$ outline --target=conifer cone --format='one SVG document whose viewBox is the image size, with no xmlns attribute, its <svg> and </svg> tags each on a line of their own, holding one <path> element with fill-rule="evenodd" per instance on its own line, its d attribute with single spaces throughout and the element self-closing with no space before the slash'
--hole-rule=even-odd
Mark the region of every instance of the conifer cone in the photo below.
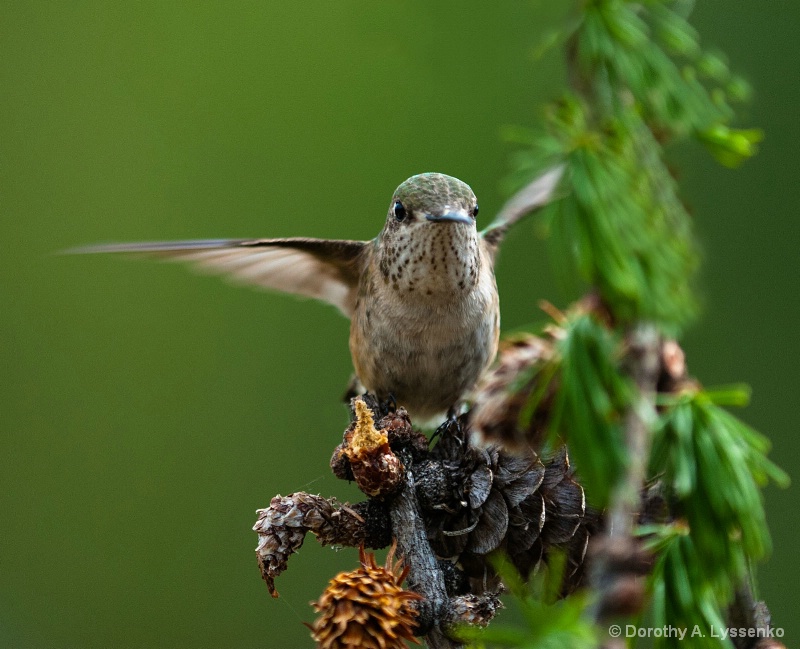
<svg viewBox="0 0 800 649">
<path fill-rule="evenodd" d="M 520 448 L 528 446 L 539 448 L 545 433 L 553 385 L 543 385 L 541 372 L 554 357 L 553 344 L 548 340 L 531 334 L 503 341 L 496 366 L 486 374 L 476 389 L 472 414 L 472 427 L 488 441 L 502 444 L 505 448 Z M 539 406 L 528 420 L 523 421 L 523 411 L 537 388 L 541 389 Z"/>
<path fill-rule="evenodd" d="M 450 600 L 450 612 L 453 624 L 465 624 L 484 627 L 488 625 L 500 609 L 504 608 L 499 592 L 492 592 L 479 595 L 469 594 L 457 596 Z"/>
<path fill-rule="evenodd" d="M 259 534 L 256 551 L 262 574 L 272 596 L 277 597 L 277 592 L 274 586 L 274 580 L 286 567 L 288 557 L 302 546 L 307 531 L 311 526 L 321 527 L 324 523 L 326 516 L 329 512 L 320 513 L 327 509 L 333 510 L 324 498 L 303 493 L 297 493 L 284 497 L 278 495 L 272 499 L 269 508 L 257 510 L 258 520 L 252 529 Z"/>
<path fill-rule="evenodd" d="M 278 495 L 273 498 L 268 508 L 257 510 L 258 519 L 253 528 L 258 534 L 257 558 L 262 575 L 272 596 L 278 597 L 273 580 L 286 569 L 289 557 L 301 548 L 307 532 L 314 533 L 322 545 L 330 544 L 357 546 L 364 543 L 373 548 L 385 547 L 391 540 L 388 512 L 376 501 L 370 500 L 352 506 L 340 505 L 333 500 L 302 492 L 297 492 L 284 497 Z"/>
<path fill-rule="evenodd" d="M 494 550 L 502 547 L 523 577 L 528 576 L 551 549 L 557 548 L 567 553 L 568 566 L 565 576 L 565 591 L 572 590 L 580 580 L 583 561 L 594 517 L 586 508 L 583 488 L 574 480 L 566 449 L 562 447 L 555 455 L 544 462 L 532 451 L 512 453 L 496 445 L 481 447 L 470 444 L 468 422 L 463 418 L 447 429 L 427 460 L 416 472 L 418 497 L 423 508 L 429 541 L 438 556 L 458 562 L 471 578 L 485 583 L 488 588 L 495 587 L 495 582 L 484 580 L 493 573 L 485 557 Z"/>
<path fill-rule="evenodd" d="M 332 579 L 318 601 L 312 603 L 319 616 L 311 627 L 312 635 L 319 649 L 404 649 L 406 640 L 419 643 L 414 634 L 417 611 L 413 603 L 423 598 L 419 594 L 401 588 L 408 570 L 399 561 L 393 564 L 394 547 L 389 552 L 385 566 L 377 566 L 373 554 L 364 552 L 363 546 L 360 551 L 361 567 L 353 571 L 341 573 Z"/>
</svg>

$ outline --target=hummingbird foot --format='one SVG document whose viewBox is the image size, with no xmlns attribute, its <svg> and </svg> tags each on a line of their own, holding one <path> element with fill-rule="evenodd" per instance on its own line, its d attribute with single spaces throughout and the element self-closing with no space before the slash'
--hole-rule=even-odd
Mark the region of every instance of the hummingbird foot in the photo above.
<svg viewBox="0 0 800 649">
<path fill-rule="evenodd" d="M 432 435 L 429 441 L 429 445 L 433 443 L 437 438 L 450 434 L 460 437 L 462 430 L 460 418 L 458 414 L 458 409 L 454 406 L 449 409 L 447 413 L 447 417 L 443 423 L 438 426 Z"/>
</svg>

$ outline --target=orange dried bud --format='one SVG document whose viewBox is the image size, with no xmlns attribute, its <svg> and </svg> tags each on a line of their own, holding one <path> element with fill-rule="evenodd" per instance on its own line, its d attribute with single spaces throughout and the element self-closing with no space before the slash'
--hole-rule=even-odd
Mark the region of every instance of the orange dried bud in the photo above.
<svg viewBox="0 0 800 649">
<path fill-rule="evenodd" d="M 359 488 L 369 496 L 384 496 L 394 492 L 400 486 L 403 476 L 403 465 L 390 448 L 387 433 L 376 430 L 372 413 L 362 398 L 354 402 L 356 417 L 355 428 L 347 435 L 341 452 L 349 459 L 352 471 Z"/>
<path fill-rule="evenodd" d="M 371 411 L 362 398 L 358 399 L 354 402 L 356 418 L 356 425 L 350 443 L 350 447 L 347 452 L 348 457 L 352 458 L 365 455 L 388 446 L 388 438 L 386 434 L 378 431 L 375 427 L 374 419 Z"/>
<path fill-rule="evenodd" d="M 389 552 L 385 566 L 378 566 L 372 553 L 366 554 L 362 545 L 360 552 L 361 567 L 353 571 L 341 573 L 332 579 L 318 601 L 311 604 L 320 615 L 311 627 L 311 634 L 319 649 L 405 649 L 405 640 L 420 643 L 414 636 L 415 619 L 418 614 L 413 602 L 423 599 L 419 594 L 402 589 L 402 583 L 408 571 L 402 567 L 402 562 L 392 563 L 395 546 Z"/>
</svg>

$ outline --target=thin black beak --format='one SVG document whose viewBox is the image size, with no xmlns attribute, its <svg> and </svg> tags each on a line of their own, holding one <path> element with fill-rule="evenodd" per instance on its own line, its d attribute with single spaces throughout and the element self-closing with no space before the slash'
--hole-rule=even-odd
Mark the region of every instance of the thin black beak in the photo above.
<svg viewBox="0 0 800 649">
<path fill-rule="evenodd" d="M 472 224 L 473 222 L 472 218 L 464 212 L 449 212 L 441 215 L 426 215 L 426 220 L 433 222 L 439 222 L 448 221 L 468 224 Z"/>
</svg>

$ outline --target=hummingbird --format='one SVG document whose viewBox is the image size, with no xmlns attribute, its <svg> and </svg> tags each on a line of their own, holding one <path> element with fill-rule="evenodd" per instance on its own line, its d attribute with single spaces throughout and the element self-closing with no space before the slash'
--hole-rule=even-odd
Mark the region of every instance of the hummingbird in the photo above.
<svg viewBox="0 0 800 649">
<path fill-rule="evenodd" d="M 70 250 L 79 253 L 138 253 L 169 260 L 189 262 L 206 271 L 228 275 L 233 281 L 321 300 L 338 308 L 351 322 L 349 344 L 359 391 L 368 391 L 381 400 L 393 399 L 418 422 L 434 422 L 453 415 L 497 354 L 500 326 L 500 313 L 494 266 L 500 244 L 510 225 L 552 200 L 563 169 L 555 167 L 525 187 L 503 207 L 492 224 L 481 232 L 477 230 L 478 202 L 471 188 L 459 179 L 440 173 L 422 173 L 408 178 L 393 193 L 383 229 L 372 241 L 301 238 L 189 240 L 185 241 L 105 244 Z"/>
</svg>

